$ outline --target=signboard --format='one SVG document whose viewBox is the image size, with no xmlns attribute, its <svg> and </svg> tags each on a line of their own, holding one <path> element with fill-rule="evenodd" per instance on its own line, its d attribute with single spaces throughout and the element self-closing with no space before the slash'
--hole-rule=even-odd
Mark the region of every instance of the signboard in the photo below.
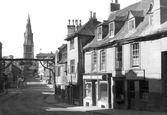
<svg viewBox="0 0 167 115">
<path fill-rule="evenodd" d="M 146 78 L 145 77 L 145 70 L 127 70 L 125 74 L 126 75 L 126 79 L 132 80 L 131 79 L 135 80 L 136 78 L 136 80 L 140 79 L 138 80 Z"/>
</svg>

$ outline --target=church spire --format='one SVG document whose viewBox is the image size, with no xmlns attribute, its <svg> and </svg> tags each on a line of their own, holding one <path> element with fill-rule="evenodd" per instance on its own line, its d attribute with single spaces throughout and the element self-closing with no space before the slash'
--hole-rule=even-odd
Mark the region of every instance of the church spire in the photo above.
<svg viewBox="0 0 167 115">
<path fill-rule="evenodd" d="M 25 58 L 34 58 L 34 47 L 33 38 L 33 34 L 31 28 L 31 23 L 29 13 L 28 15 L 27 24 L 26 25 L 26 29 L 24 35 L 24 45 L 23 43 L 24 51 L 24 55 L 23 53 L 24 57 Z"/>
</svg>

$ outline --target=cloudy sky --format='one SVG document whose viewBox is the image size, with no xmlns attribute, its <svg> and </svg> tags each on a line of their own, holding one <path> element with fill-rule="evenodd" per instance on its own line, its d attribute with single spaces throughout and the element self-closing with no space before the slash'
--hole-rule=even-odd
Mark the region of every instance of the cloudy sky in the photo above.
<svg viewBox="0 0 167 115">
<path fill-rule="evenodd" d="M 15 58 L 22 58 L 23 56 L 23 52 L 24 32 L 25 32 L 28 15 L 29 13 L 31 21 L 32 31 L 34 35 L 33 40 L 34 38 L 34 50 L 35 56 L 42 48 L 42 52 L 45 53 L 51 52 L 51 51 L 55 53 L 58 47 L 59 47 L 64 43 L 66 43 L 65 39 L 67 34 L 67 28 L 68 20 L 71 19 L 75 19 L 82 20 L 82 24 L 86 23 L 89 19 L 90 15 L 90 11 L 95 12 L 96 12 L 96 16 L 99 21 L 102 21 L 107 19 L 109 14 L 109 4 L 110 4 L 112 0 L 0 0 L 0 41 L 3 45 L 2 54 L 3 56 L 14 55 Z M 123 8 L 133 3 L 140 1 L 141 0 L 119 0 L 117 1 L 121 4 L 121 8 Z"/>
</svg>

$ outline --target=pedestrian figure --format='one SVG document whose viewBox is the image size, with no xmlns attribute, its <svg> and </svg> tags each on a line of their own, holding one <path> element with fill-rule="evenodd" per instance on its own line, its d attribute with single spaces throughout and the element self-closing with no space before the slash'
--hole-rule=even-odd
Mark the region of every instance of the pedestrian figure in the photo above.
<svg viewBox="0 0 167 115">
<path fill-rule="evenodd" d="M 6 94 L 8 93 L 8 76 L 6 75 L 4 75 L 4 82 Z"/>
</svg>

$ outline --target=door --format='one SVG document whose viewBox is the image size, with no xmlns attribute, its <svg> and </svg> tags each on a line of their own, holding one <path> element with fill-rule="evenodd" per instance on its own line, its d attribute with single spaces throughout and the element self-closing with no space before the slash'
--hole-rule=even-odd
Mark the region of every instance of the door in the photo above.
<svg viewBox="0 0 167 115">
<path fill-rule="evenodd" d="M 128 81 L 128 109 L 134 109 L 135 107 L 135 81 Z"/>
</svg>

